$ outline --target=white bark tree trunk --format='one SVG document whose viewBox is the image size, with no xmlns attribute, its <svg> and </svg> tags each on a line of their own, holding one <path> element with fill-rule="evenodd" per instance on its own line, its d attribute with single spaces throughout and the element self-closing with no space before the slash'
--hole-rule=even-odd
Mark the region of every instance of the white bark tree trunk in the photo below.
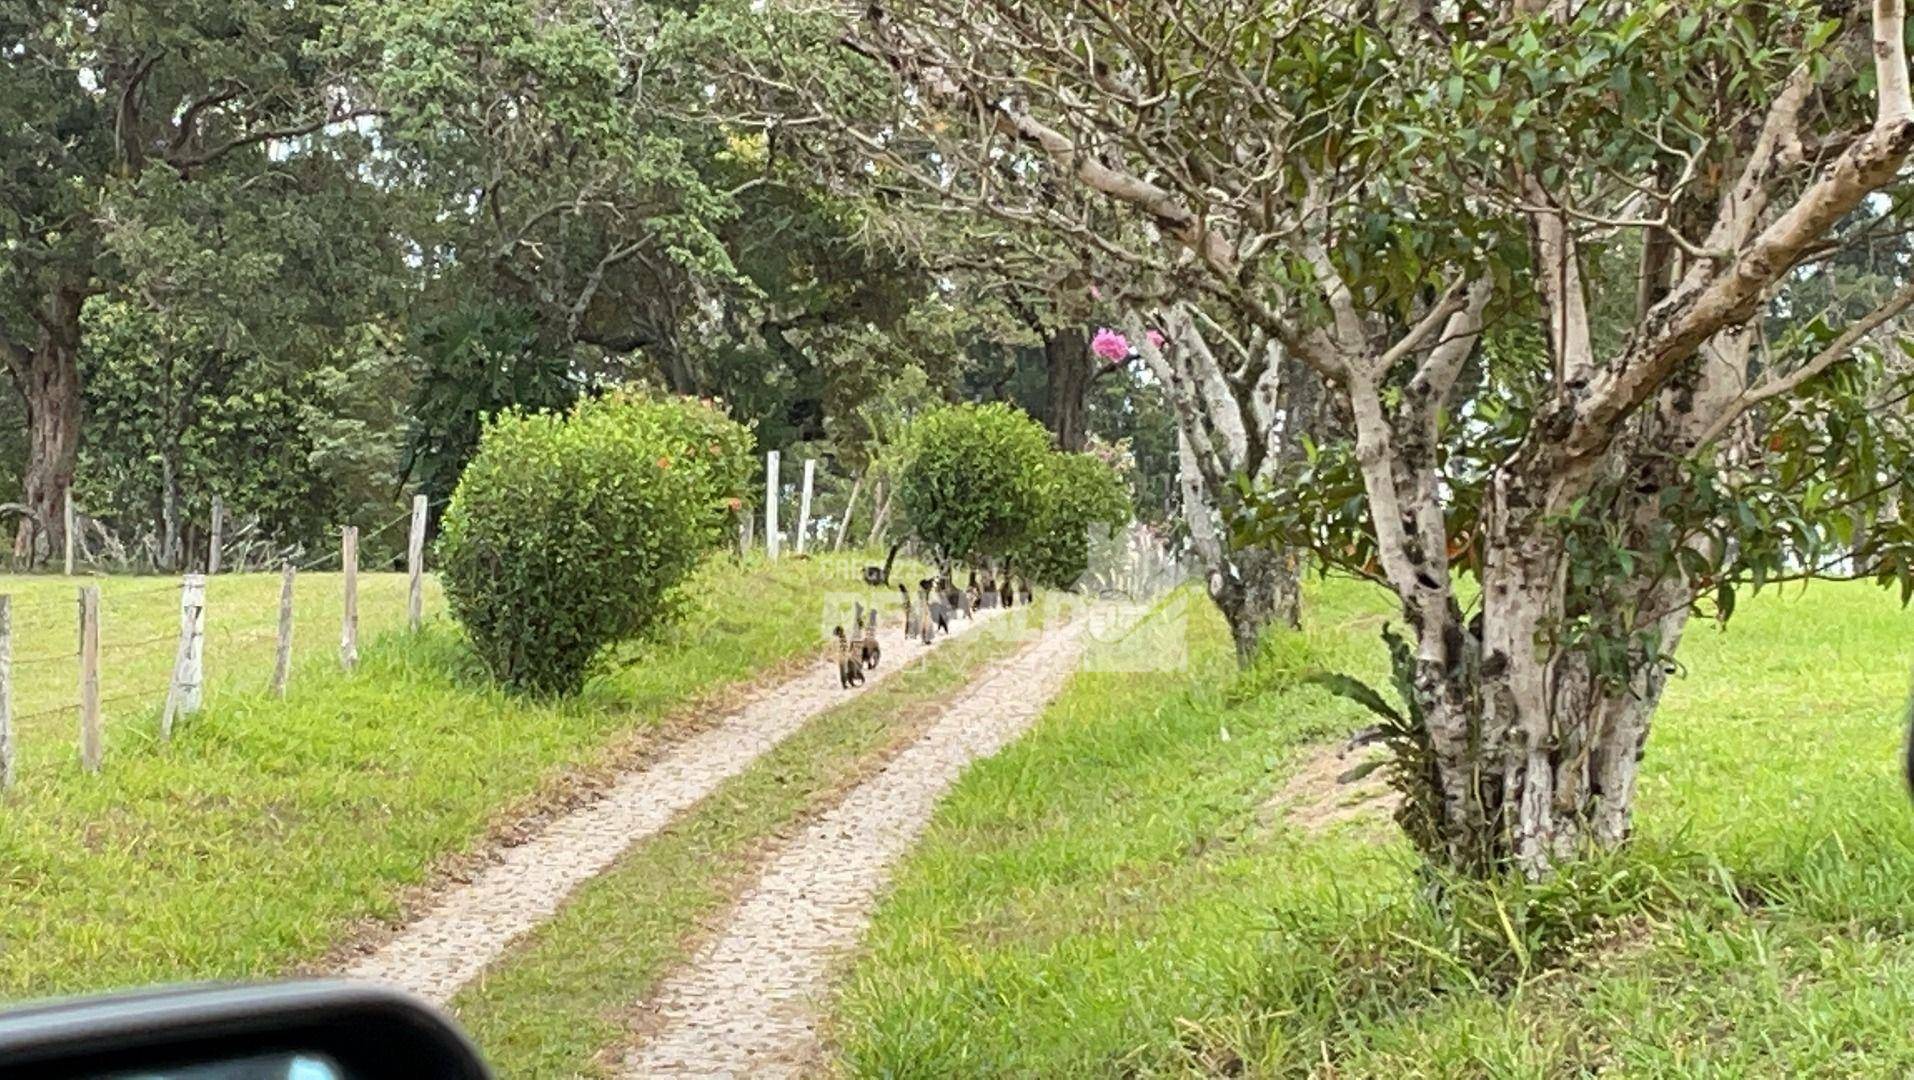
<svg viewBox="0 0 1914 1080">
<path fill-rule="evenodd" d="M 1240 664 L 1253 660 L 1261 637 L 1272 625 L 1293 628 L 1301 623 L 1300 566 L 1293 553 L 1231 543 L 1221 515 L 1237 475 L 1263 482 L 1300 453 L 1293 429 L 1314 409 L 1315 382 L 1292 370 L 1293 380 L 1283 380 L 1284 355 L 1275 348 L 1252 346 L 1243 360 L 1254 378 L 1231 380 L 1190 310 L 1177 308 L 1164 317 L 1167 340 L 1160 348 L 1138 321 L 1127 328 L 1144 360 L 1169 397 L 1177 417 L 1181 507 L 1197 556 L 1203 565 L 1208 594 L 1227 620 Z"/>
</svg>

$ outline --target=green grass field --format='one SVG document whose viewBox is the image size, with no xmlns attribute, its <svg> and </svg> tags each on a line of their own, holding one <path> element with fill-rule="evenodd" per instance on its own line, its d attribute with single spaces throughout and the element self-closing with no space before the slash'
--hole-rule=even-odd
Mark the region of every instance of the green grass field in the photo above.
<svg viewBox="0 0 1914 1080">
<path fill-rule="evenodd" d="M 149 577 L 101 578 L 0 575 L 0 592 L 13 597 L 13 703 L 23 785 L 30 787 L 57 774 L 48 767 L 75 755 L 78 718 L 77 592 L 83 584 L 101 588 L 101 695 L 109 752 L 151 741 L 158 707 L 165 696 L 175 655 L 179 621 L 179 585 L 176 579 Z M 263 692 L 268 688 L 274 661 L 281 581 L 277 574 L 232 574 L 210 578 L 207 590 L 204 669 L 206 697 Z M 341 573 L 300 573 L 295 584 L 294 656 L 297 664 L 337 663 L 344 605 Z M 362 646 L 406 623 L 407 580 L 404 574 L 359 574 L 359 633 Z M 425 611 L 435 616 L 442 605 L 436 581 L 428 575 Z"/>
<path fill-rule="evenodd" d="M 265 695 L 273 642 L 247 636 L 276 622 L 278 576 L 220 578 L 209 595 L 207 706 L 162 747 L 153 735 L 178 621 L 177 592 L 161 579 L 103 580 L 104 690 L 110 715 L 105 769 L 88 777 L 76 762 L 74 713 L 31 715 L 72 701 L 74 673 L 66 660 L 26 665 L 28 657 L 70 651 L 74 638 L 72 581 L 17 577 L 0 584 L 16 598 L 15 639 L 22 754 L 19 784 L 0 803 L 0 997 L 11 999 L 162 981 L 278 974 L 321 957 L 364 919 L 391 916 L 404 889 L 425 879 L 434 862 L 469 848 L 503 817 L 551 795 L 672 717 L 795 660 L 815 655 L 822 596 L 852 579 L 855 556 L 761 564 L 745 574 L 720 558 L 696 578 L 689 617 L 662 640 L 626 650 L 615 669 L 571 702 L 544 704 L 511 698 L 486 686 L 447 619 L 436 617 L 416 640 L 403 632 L 405 582 L 390 575 L 362 575 L 362 663 L 353 675 L 339 671 L 335 576 L 302 576 L 297 665 L 284 703 Z"/>
<path fill-rule="evenodd" d="M 1377 677 L 1385 600 L 1362 586 L 1333 582 L 1315 591 L 1309 631 L 1278 641 L 1256 671 L 1236 673 L 1221 623 L 1204 604 L 1192 605 L 1190 671 L 1078 675 L 1029 738 L 967 774 L 900 873 L 838 1003 L 832 1031 L 843 1072 L 868 1076 L 1320 1075 L 1324 1076 L 1905 1075 L 1914 1070 L 1914 923 L 1914 815 L 1899 781 L 1900 722 L 1914 660 L 1914 615 L 1869 586 L 1822 586 L 1749 600 L 1724 634 L 1696 624 L 1680 654 L 1690 674 L 1673 685 L 1648 747 L 1636 846 L 1542 885 L 1452 890 L 1438 912 L 1419 887 L 1412 856 L 1387 823 L 1353 821 L 1318 832 L 1293 827 L 1270 803 L 1308 749 L 1363 723 L 1352 710 L 1295 678 L 1316 665 Z"/>
</svg>

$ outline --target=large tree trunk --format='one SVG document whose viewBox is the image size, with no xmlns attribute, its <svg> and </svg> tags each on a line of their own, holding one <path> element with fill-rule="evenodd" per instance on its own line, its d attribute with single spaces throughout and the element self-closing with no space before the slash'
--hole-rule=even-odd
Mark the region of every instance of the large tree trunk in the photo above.
<svg viewBox="0 0 1914 1080">
<path fill-rule="evenodd" d="M 1604 666 L 1585 646 L 1564 640 L 1557 628 L 1562 617 L 1562 547 L 1539 530 L 1492 527 L 1486 549 L 1479 633 L 1462 625 L 1455 609 L 1436 619 L 1435 641 L 1426 629 L 1419 631 L 1413 685 L 1430 743 L 1429 798 L 1409 815 L 1410 835 L 1430 856 L 1469 873 L 1491 874 L 1513 867 L 1533 876 L 1586 850 L 1616 846 L 1628 837 L 1637 772 L 1654 711 L 1667 681 L 1666 657 L 1673 652 L 1685 627 L 1691 598 L 1686 583 L 1646 575 L 1619 585 L 1649 615 L 1621 664 L 1610 654 Z M 1520 518 L 1497 507 L 1495 514 L 1512 523 Z"/>
<path fill-rule="evenodd" d="M 78 356 L 80 340 L 80 309 L 85 296 L 77 291 L 61 290 L 52 297 L 37 345 L 32 350 L 20 350 L 11 358 L 10 371 L 27 413 L 28 455 L 22 479 L 22 501 L 39 517 L 47 545 L 46 553 L 29 552 L 33 537 L 32 527 L 24 522 L 14 541 L 15 558 L 59 551 L 64 541 L 64 501 L 75 476 L 81 423 L 82 399 Z"/>
<path fill-rule="evenodd" d="M 1210 503 L 1187 435 L 1179 435 L 1179 473 L 1183 515 L 1196 553 L 1204 568 L 1207 592 L 1228 623 L 1239 664 L 1247 666 L 1257 654 L 1262 636 L 1272 625 L 1294 630 L 1300 625 L 1300 574 L 1293 556 L 1263 547 L 1229 547 L 1218 527 L 1215 509 Z"/>
<path fill-rule="evenodd" d="M 1068 452 L 1081 452 L 1087 444 L 1086 401 L 1088 392 L 1095 378 L 1095 366 L 1089 348 L 1088 337 L 1080 326 L 1056 330 L 1045 340 L 1044 349 L 1047 372 L 1047 422 L 1059 449 Z"/>
<path fill-rule="evenodd" d="M 1260 547 L 1244 547 L 1231 551 L 1221 569 L 1209 572 L 1209 593 L 1229 625 L 1239 665 L 1246 666 L 1255 659 L 1265 632 L 1272 626 L 1295 630 L 1300 624 L 1300 577 L 1292 555 Z"/>
</svg>

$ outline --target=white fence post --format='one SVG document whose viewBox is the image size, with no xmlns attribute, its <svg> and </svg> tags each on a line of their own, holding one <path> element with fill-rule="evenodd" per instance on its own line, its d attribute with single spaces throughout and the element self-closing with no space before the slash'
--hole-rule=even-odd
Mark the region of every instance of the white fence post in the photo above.
<svg viewBox="0 0 1914 1080">
<path fill-rule="evenodd" d="M 224 515 L 223 499 L 216 494 L 212 499 L 210 533 L 206 574 L 211 576 L 219 573 L 221 562 L 221 550 L 223 537 Z"/>
<path fill-rule="evenodd" d="M 80 637 L 80 667 L 79 690 L 80 720 L 80 753 L 83 769 L 90 774 L 100 771 L 104 750 L 99 685 L 99 590 L 96 585 L 79 589 Z"/>
<path fill-rule="evenodd" d="M 272 678 L 271 691 L 277 697 L 284 697 L 289 674 L 293 628 L 293 613 L 295 566 L 288 559 L 283 567 L 274 673 Z"/>
<path fill-rule="evenodd" d="M 11 661 L 12 655 L 11 632 L 11 599 L 9 595 L 0 594 L 0 791 L 10 788 L 14 780 L 14 760 L 15 752 L 12 725 L 11 692 Z"/>
<path fill-rule="evenodd" d="M 795 539 L 796 553 L 803 554 L 806 550 L 816 463 L 815 459 L 806 459 L 804 465 L 799 515 L 798 530 Z"/>
<path fill-rule="evenodd" d="M 408 613 L 410 631 L 418 632 L 422 624 L 422 577 L 428 501 L 424 494 L 414 496 L 407 553 L 409 580 Z"/>
<path fill-rule="evenodd" d="M 74 500 L 70 484 L 64 495 L 64 574 L 70 578 L 75 572 L 76 516 Z"/>
<path fill-rule="evenodd" d="M 189 573 L 184 576 L 181 589 L 180 632 L 172 681 L 162 713 L 160 735 L 162 742 L 170 740 L 175 719 L 198 712 L 202 701 L 206 576 Z"/>
<path fill-rule="evenodd" d="M 341 542 L 344 606 L 341 628 L 340 658 L 344 669 L 350 671 L 354 669 L 358 660 L 357 643 L 358 616 L 357 607 L 358 530 L 356 526 L 346 526 L 341 529 Z"/>
<path fill-rule="evenodd" d="M 769 557 L 774 560 L 779 556 L 780 539 L 778 531 L 778 499 L 780 483 L 779 476 L 779 451 L 773 450 L 766 453 L 766 504 L 765 511 L 766 549 Z"/>
</svg>

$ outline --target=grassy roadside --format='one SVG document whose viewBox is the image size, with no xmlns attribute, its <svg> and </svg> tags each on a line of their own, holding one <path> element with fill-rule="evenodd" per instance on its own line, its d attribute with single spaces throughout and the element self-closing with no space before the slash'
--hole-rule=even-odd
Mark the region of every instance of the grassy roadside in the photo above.
<svg viewBox="0 0 1914 1080">
<path fill-rule="evenodd" d="M 97 585 L 101 591 L 101 693 L 110 755 L 122 738 L 136 743 L 151 737 L 149 721 L 166 693 L 175 654 L 179 620 L 179 581 L 163 577 L 69 578 L 40 575 L 0 575 L 0 594 L 11 595 L 13 612 L 13 708 L 22 782 L 30 786 L 43 777 L 45 766 L 72 757 L 77 723 L 77 591 L 81 585 Z M 280 581 L 279 574 L 222 574 L 208 581 L 204 671 L 209 699 L 228 693 L 256 694 L 268 688 L 276 646 Z M 336 572 L 306 572 L 295 579 L 294 657 L 297 663 L 336 663 L 344 605 L 342 575 Z M 359 574 L 359 624 L 362 643 L 405 626 L 408 583 L 404 573 Z M 436 577 L 426 577 L 425 613 L 435 617 L 443 607 Z"/>
<path fill-rule="evenodd" d="M 1600 1070 L 1629 1075 L 1906 1075 L 1914 1066 L 1905 1020 L 1914 1004 L 1914 831 L 1894 761 L 1914 644 L 1914 616 L 1868 587 L 1825 587 L 1748 601 L 1724 635 L 1696 625 L 1681 653 L 1690 675 L 1672 688 L 1645 761 L 1639 843 L 1624 855 L 1544 885 L 1451 894 L 1447 913 L 1433 910 L 1418 887 L 1413 859 L 1391 830 L 1349 824 L 1314 834 L 1286 825 L 1266 805 L 1314 739 L 1361 723 L 1344 705 L 1293 681 L 1315 664 L 1375 676 L 1382 601 L 1352 585 L 1319 588 L 1310 632 L 1279 642 L 1254 672 L 1233 672 L 1222 626 L 1197 606 L 1189 672 L 1079 675 L 1026 740 L 966 775 L 896 879 L 834 1018 L 839 1069 L 855 1076 L 1068 1075 L 1562 1076 Z"/>
<path fill-rule="evenodd" d="M 687 620 L 662 640 L 635 647 L 575 701 L 543 703 L 511 698 L 484 685 L 449 622 L 437 619 L 417 638 L 391 633 L 367 645 L 358 672 L 343 675 L 322 643 L 337 634 L 302 629 L 321 649 L 298 666 L 287 701 L 215 683 L 206 710 L 181 728 L 168 748 L 152 740 L 152 710 L 127 716 L 110 730 L 106 769 L 98 778 L 82 775 L 69 750 L 29 761 L 20 785 L 0 805 L 0 997 L 16 998 L 185 979 L 264 976 L 313 961 L 363 918 L 392 916 L 404 891 L 422 881 L 436 862 L 478 843 L 490 826 L 679 712 L 817 648 L 822 597 L 851 579 L 855 556 L 753 564 L 746 572 L 720 558 L 700 572 Z M 178 602 L 160 593 L 175 627 Z"/>
<path fill-rule="evenodd" d="M 601 1074 L 597 1055 L 629 1043 L 633 1008 L 670 968 L 687 957 L 711 918 L 729 905 L 776 842 L 874 771 L 932 722 L 945 701 L 1021 646 L 1012 631 L 1027 609 L 1015 609 L 1010 615 L 940 648 L 878 687 L 814 719 L 663 832 L 631 848 L 615 866 L 580 889 L 557 916 L 525 939 L 453 1001 L 454 1011 L 503 1077 L 568 1077 Z"/>
</svg>

